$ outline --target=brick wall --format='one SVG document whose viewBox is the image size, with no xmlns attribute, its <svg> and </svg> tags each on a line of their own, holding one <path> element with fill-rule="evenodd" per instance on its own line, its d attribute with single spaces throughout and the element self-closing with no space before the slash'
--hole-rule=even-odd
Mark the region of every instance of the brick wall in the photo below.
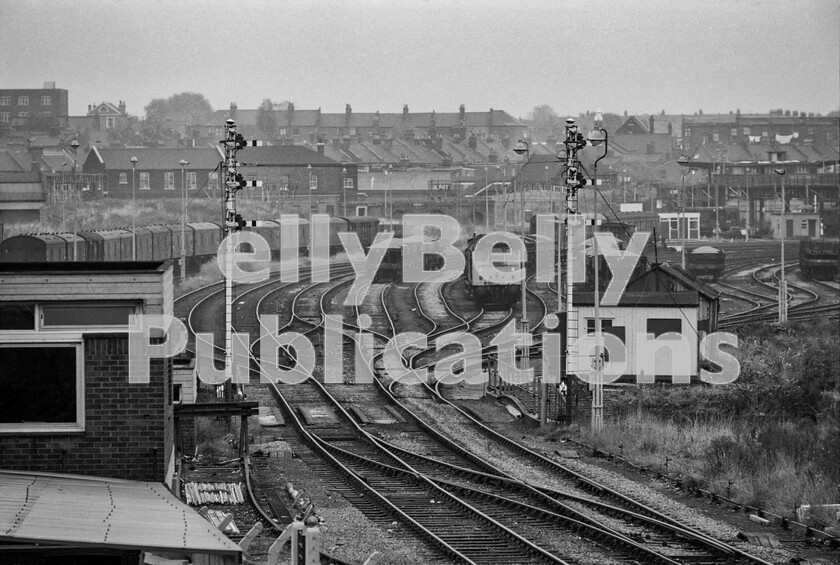
<svg viewBox="0 0 840 565">
<path fill-rule="evenodd" d="M 173 412 L 171 402 L 171 361 L 154 359 L 151 363 L 150 384 L 128 384 L 128 341 L 125 335 L 87 335 L 84 341 L 84 363 L 85 431 L 80 433 L 0 435 L 0 468 L 103 476 L 133 480 L 162 481 L 170 461 L 173 443 Z"/>
</svg>

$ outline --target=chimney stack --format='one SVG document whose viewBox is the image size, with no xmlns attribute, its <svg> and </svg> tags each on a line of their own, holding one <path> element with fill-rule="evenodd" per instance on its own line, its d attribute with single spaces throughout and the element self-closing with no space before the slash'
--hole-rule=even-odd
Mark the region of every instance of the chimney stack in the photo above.
<svg viewBox="0 0 840 565">
<path fill-rule="evenodd" d="M 461 104 L 459 108 L 459 123 L 462 127 L 465 123 L 465 105 Z"/>
<path fill-rule="evenodd" d="M 404 105 L 402 114 L 403 120 L 407 120 L 408 119 L 409 109 L 408 104 Z"/>
<path fill-rule="evenodd" d="M 346 104 L 345 111 L 345 120 L 347 124 L 349 124 L 351 119 L 352 111 L 351 105 L 350 104 Z"/>
<path fill-rule="evenodd" d="M 236 120 L 237 108 L 237 104 L 233 102 L 230 103 L 229 118 L 235 120 Z"/>
<path fill-rule="evenodd" d="M 316 145 L 317 153 L 320 155 L 324 155 L 325 149 L 325 144 L 323 141 L 319 140 Z"/>
<path fill-rule="evenodd" d="M 651 134 L 655 133 L 654 130 L 654 116 L 652 115 L 650 115 L 649 120 L 649 133 Z"/>
</svg>

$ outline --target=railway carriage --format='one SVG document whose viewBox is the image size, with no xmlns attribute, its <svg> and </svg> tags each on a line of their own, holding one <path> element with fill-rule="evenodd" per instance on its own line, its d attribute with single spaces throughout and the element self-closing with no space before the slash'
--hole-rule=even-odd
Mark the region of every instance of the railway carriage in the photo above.
<svg viewBox="0 0 840 565">
<path fill-rule="evenodd" d="M 709 281 L 717 281 L 723 272 L 725 265 L 726 253 L 720 249 L 708 246 L 703 246 L 694 249 L 686 254 L 686 269 L 700 280 Z"/>
</svg>

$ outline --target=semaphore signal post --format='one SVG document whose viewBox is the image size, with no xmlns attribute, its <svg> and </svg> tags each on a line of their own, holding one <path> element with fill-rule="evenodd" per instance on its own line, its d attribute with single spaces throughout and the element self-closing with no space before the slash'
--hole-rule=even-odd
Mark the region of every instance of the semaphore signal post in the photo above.
<svg viewBox="0 0 840 565">
<path fill-rule="evenodd" d="M 262 146 L 264 142 L 252 140 L 245 140 L 242 134 L 237 133 L 235 121 L 229 118 L 225 124 L 225 139 L 220 142 L 224 145 L 225 155 L 224 167 L 225 173 L 224 212 L 225 240 L 227 247 L 225 255 L 225 319 L 225 331 L 224 368 L 226 382 L 233 382 L 232 342 L 233 322 L 233 290 L 234 284 L 233 277 L 228 275 L 233 272 L 234 266 L 233 239 L 229 237 L 247 224 L 257 225 L 259 222 L 244 222 L 236 210 L 236 193 L 243 188 L 262 186 L 262 181 L 246 181 L 241 174 L 237 173 L 237 151 L 248 146 Z"/>
</svg>

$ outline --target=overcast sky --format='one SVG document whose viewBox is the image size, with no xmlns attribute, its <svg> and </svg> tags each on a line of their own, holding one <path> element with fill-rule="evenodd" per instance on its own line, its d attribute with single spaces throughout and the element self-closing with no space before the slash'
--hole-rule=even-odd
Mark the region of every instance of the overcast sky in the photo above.
<svg viewBox="0 0 840 565">
<path fill-rule="evenodd" d="M 293 101 L 298 109 L 322 108 L 323 112 L 342 112 L 348 102 L 356 112 L 400 112 L 406 103 L 412 111 L 456 112 L 461 103 L 470 111 L 501 109 L 524 118 L 535 105 L 548 104 L 562 115 L 594 110 L 636 113 L 665 113 L 759 112 L 779 108 L 827 113 L 840 108 L 840 2 L 836 0 L 480 0 L 228 0 L 0 0 L 0 84 L 4 88 L 39 88 L 47 80 L 69 91 L 70 114 L 83 115 L 89 103 L 127 101 L 128 113 L 142 116 L 149 100 L 187 91 L 203 93 L 216 110 L 236 102 L 240 108 L 256 108 L 264 98 Z"/>
</svg>

